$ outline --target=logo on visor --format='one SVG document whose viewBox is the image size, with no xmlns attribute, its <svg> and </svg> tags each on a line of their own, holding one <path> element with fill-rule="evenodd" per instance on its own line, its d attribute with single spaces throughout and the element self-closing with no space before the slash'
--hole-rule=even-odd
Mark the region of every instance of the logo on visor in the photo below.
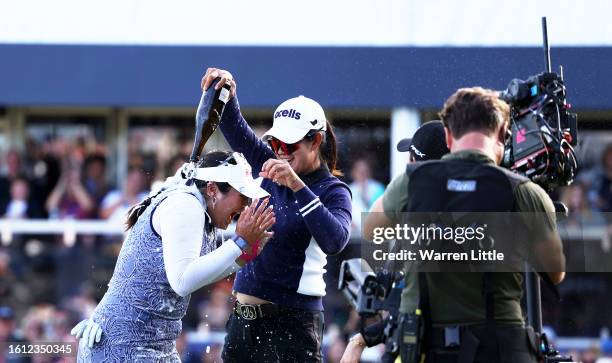
<svg viewBox="0 0 612 363">
<path fill-rule="evenodd" d="M 252 171 L 250 165 L 248 163 L 244 163 L 246 164 L 243 164 L 244 168 L 244 173 L 246 177 L 252 177 Z"/>
</svg>

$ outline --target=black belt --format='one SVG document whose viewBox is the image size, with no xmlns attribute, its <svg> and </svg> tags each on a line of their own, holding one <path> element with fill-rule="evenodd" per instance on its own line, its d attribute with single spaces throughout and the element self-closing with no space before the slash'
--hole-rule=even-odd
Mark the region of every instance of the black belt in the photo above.
<svg viewBox="0 0 612 363">
<path fill-rule="evenodd" d="M 237 301 L 235 301 L 233 309 L 234 314 L 246 320 L 252 320 L 264 318 L 271 318 L 299 313 L 301 310 L 271 303 L 257 304 L 243 304 Z"/>
</svg>

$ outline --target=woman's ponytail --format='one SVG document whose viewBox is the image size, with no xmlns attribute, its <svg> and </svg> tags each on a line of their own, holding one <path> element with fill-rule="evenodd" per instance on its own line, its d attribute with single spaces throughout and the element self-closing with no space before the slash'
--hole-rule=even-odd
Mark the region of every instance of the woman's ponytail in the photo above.
<svg viewBox="0 0 612 363">
<path fill-rule="evenodd" d="M 326 164 L 331 173 L 335 176 L 341 176 L 344 174 L 336 168 L 337 160 L 337 148 L 336 137 L 331 124 L 328 120 L 326 124 L 327 131 L 326 129 L 324 141 L 321 146 L 320 153 L 322 159 Z"/>
<path fill-rule="evenodd" d="M 150 204 L 152 199 L 160 193 L 161 191 L 156 194 L 156 195 L 148 197 L 141 202 L 131 207 L 130 208 L 127 213 L 127 218 L 125 223 L 126 227 L 125 231 L 127 232 L 129 230 L 134 226 L 140 216 Z"/>
</svg>

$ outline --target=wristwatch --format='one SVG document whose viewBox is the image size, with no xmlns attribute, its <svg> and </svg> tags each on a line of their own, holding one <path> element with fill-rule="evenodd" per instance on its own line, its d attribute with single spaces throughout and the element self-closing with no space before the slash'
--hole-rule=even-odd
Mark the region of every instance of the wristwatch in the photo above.
<svg viewBox="0 0 612 363">
<path fill-rule="evenodd" d="M 244 252 L 245 251 L 249 248 L 249 246 L 248 242 L 241 237 L 237 235 L 234 235 L 232 239 L 237 246 Z"/>
</svg>

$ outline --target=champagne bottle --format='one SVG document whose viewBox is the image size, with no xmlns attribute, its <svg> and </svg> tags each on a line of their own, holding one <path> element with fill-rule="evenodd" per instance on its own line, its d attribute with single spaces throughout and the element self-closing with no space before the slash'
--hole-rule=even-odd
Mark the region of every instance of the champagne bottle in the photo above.
<svg viewBox="0 0 612 363">
<path fill-rule="evenodd" d="M 207 141 L 219 125 L 225 105 L 229 99 L 231 87 L 228 83 L 216 91 L 215 87 L 221 78 L 216 78 L 207 90 L 202 94 L 196 115 L 196 132 L 193 147 L 189 161 L 194 164 L 198 162 L 202 151 Z"/>
</svg>

